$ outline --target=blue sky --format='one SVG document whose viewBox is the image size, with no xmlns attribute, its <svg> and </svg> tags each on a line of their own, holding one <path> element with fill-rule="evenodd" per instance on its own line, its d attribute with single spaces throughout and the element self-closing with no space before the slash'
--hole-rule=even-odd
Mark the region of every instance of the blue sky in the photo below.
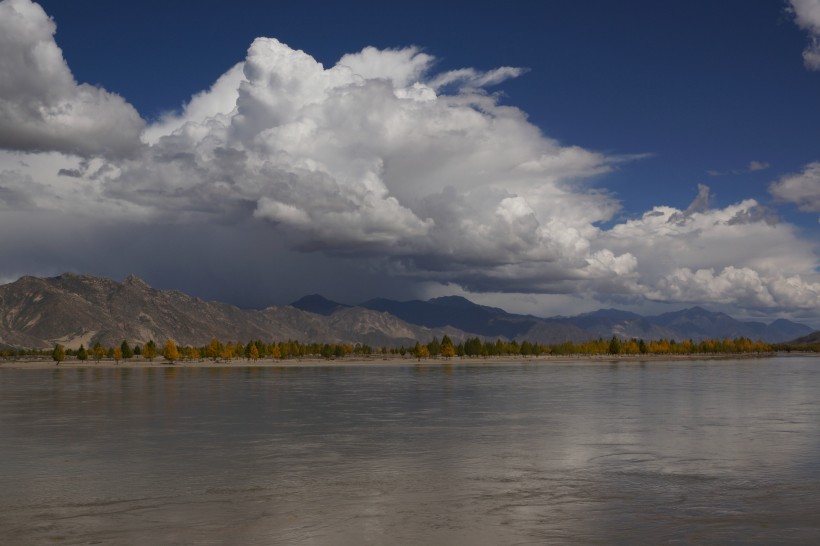
<svg viewBox="0 0 820 546">
<path fill-rule="evenodd" d="M 57 26 L 52 38 L 75 82 L 121 98 L 116 126 L 129 129 L 109 134 L 110 124 L 75 137 L 16 135 L 9 118 L 0 118 L 6 206 L 19 212 L 21 202 L 51 220 L 64 214 L 68 226 L 55 235 L 46 221 L 25 230 L 31 237 L 0 238 L 4 253 L 17 251 L 23 258 L 0 269 L 0 278 L 11 280 L 22 274 L 58 274 L 62 268 L 120 278 L 133 271 L 153 284 L 250 305 L 285 303 L 309 290 L 350 302 L 380 295 L 403 298 L 459 293 L 488 304 L 544 315 L 613 306 L 651 312 L 702 303 L 750 318 L 786 316 L 820 326 L 818 260 L 820 180 L 812 165 L 820 159 L 820 73 L 812 63 L 820 28 L 820 6 L 816 0 L 695 2 L 417 2 L 394 7 L 384 3 L 158 2 L 49 1 L 38 3 Z M 432 90 L 450 126 L 433 135 L 429 124 L 382 127 L 409 137 L 423 133 L 442 150 L 457 149 L 449 163 L 414 140 L 397 140 L 395 150 L 363 141 L 353 148 L 337 144 L 348 137 L 329 115 L 294 106 L 291 132 L 313 126 L 315 139 L 334 138 L 335 148 L 282 145 L 289 162 L 268 170 L 247 167 L 267 155 L 216 164 L 212 156 L 193 170 L 206 181 L 173 186 L 155 167 L 170 156 L 168 136 L 187 120 L 206 128 L 208 114 L 186 116 L 184 105 L 249 55 L 248 50 L 260 36 L 277 39 L 258 69 L 281 75 L 299 49 L 328 70 L 339 63 L 361 72 L 369 87 L 400 68 L 412 78 L 389 80 L 397 98 L 416 81 Z M 120 223 L 102 235 L 74 209 L 73 197 L 84 192 L 102 207 L 120 207 Z M 232 265 L 252 251 L 251 271 L 214 262 L 194 236 L 203 232 L 225 245 Z M 335 204 L 322 205 L 326 183 L 304 175 L 304 167 L 337 183 L 332 194 L 338 200 L 350 189 L 346 223 L 322 223 L 340 211 Z M 130 233 L 141 240 L 129 243 L 157 259 L 114 262 L 100 255 L 126 242 Z M 50 247 L 67 233 L 100 248 L 80 257 Z M 231 167 L 242 181 L 232 188 L 233 207 L 216 207 L 217 188 Z M 281 129 L 284 113 L 258 109 L 271 98 L 259 98 L 255 105 L 235 103 Z M 517 155 L 529 174 L 509 175 L 513 160 L 485 164 L 489 144 L 500 155 Z M 302 63 L 290 73 L 306 96 L 315 92 L 311 69 Z M 345 109 L 346 123 L 356 126 L 370 114 L 350 101 L 326 106 Z M 53 199 L 25 199 L 22 178 L 45 185 Z M 252 146 L 234 131 L 219 148 L 249 154 Z M 409 146 L 415 164 L 432 166 L 417 180 L 399 152 Z M 465 121 L 463 103 L 486 122 L 514 114 L 506 126 Z M 409 52 L 404 57 L 376 54 L 339 62 L 366 49 Z M 172 152 L 203 150 L 202 140 L 176 141 Z M 7 81 L 24 81 L 13 64 L 0 65 Z M 0 98 L 21 112 L 12 83 Z M 437 76 L 470 67 L 473 75 L 444 81 Z M 268 138 L 265 154 L 279 153 L 260 126 L 252 139 Z M 662 227 L 675 225 L 674 239 L 654 238 Z M 22 229 L 21 219 L 5 214 L 6 229 Z M 500 66 L 523 69 L 484 81 Z M 287 265 L 258 256 L 272 253 L 287 257 Z M 62 169 L 63 174 L 47 184 L 37 178 Z M 34 5 L 22 0 L 5 0 L 5 8 Z M 444 211 L 434 205 L 444 199 L 459 205 Z M 36 43 L 20 33 L 20 51 Z M 230 106 L 233 94 L 211 93 Z M 18 251 L 22 241 L 43 251 Z M 703 260 L 677 259 L 687 250 Z M 46 26 L 37 13 L 26 17 Z M 173 172 L 185 178 L 181 162 Z M 221 120 L 236 129 L 238 120 Z"/>
</svg>

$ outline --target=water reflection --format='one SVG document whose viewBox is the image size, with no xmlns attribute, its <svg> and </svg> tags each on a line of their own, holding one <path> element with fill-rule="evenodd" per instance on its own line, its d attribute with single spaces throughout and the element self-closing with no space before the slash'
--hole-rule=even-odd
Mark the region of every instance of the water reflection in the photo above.
<svg viewBox="0 0 820 546">
<path fill-rule="evenodd" d="M 820 379 L 815 360 L 793 358 L 751 361 L 632 364 L 514 365 L 411 364 L 401 367 L 338 366 L 281 369 L 257 367 L 0 371 L 0 533 L 14 543 L 141 543 L 474 544 L 816 542 L 819 538 L 817 489 L 820 484 Z"/>
</svg>

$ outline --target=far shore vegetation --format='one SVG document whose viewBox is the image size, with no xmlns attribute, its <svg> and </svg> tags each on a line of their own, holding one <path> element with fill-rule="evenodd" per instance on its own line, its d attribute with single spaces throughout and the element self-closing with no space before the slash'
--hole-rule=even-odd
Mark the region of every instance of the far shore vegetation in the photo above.
<svg viewBox="0 0 820 546">
<path fill-rule="evenodd" d="M 742 337 L 733 339 L 707 339 L 696 342 L 691 340 L 678 341 L 663 339 L 646 342 L 641 339 L 601 339 L 578 343 L 544 344 L 527 341 L 483 340 L 476 337 L 455 344 L 446 334 L 441 340 L 434 338 L 426 344 L 417 342 L 412 346 L 386 347 L 372 347 L 366 344 L 324 343 L 303 343 L 293 340 L 266 343 L 260 340 L 225 342 L 215 339 L 205 346 L 180 345 L 168 338 L 161 347 L 151 340 L 143 344 L 131 344 L 125 339 L 119 346 L 107 347 L 97 343 L 87 349 L 83 344 L 76 348 L 68 348 L 58 343 L 52 350 L 4 348 L 0 353 L 4 360 L 27 358 L 52 360 L 58 365 L 65 360 L 99 362 L 103 360 L 126 363 L 133 359 L 152 362 L 160 357 L 167 362 L 216 362 L 229 363 L 245 361 L 252 362 L 262 359 L 283 360 L 310 358 L 336 359 L 387 356 L 419 360 L 464 358 L 616 355 L 648 355 L 653 356 L 763 354 L 787 351 L 807 351 L 820 352 L 820 344 L 806 345 L 770 344 Z"/>
</svg>

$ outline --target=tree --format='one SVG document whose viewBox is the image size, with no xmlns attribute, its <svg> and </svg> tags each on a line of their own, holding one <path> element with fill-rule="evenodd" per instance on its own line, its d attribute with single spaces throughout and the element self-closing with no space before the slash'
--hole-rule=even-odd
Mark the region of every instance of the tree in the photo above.
<svg viewBox="0 0 820 546">
<path fill-rule="evenodd" d="M 157 356 L 158 352 L 158 348 L 153 340 L 149 340 L 143 347 L 142 352 L 143 357 L 151 361 Z"/>
<path fill-rule="evenodd" d="M 451 339 L 446 335 L 444 335 L 441 342 L 440 347 L 440 353 L 443 358 L 449 359 L 455 356 L 455 348 Z"/>
<path fill-rule="evenodd" d="M 229 343 L 221 348 L 221 357 L 223 361 L 227 362 L 232 360 L 233 356 L 233 346 L 231 342 L 227 342 Z"/>
<path fill-rule="evenodd" d="M 257 347 L 256 344 L 251 344 L 250 347 L 250 360 L 257 361 L 259 357 L 259 352 Z"/>
<path fill-rule="evenodd" d="M 619 354 L 621 351 L 621 344 L 617 337 L 613 336 L 609 344 L 608 350 L 609 354 Z"/>
<path fill-rule="evenodd" d="M 166 342 L 163 349 L 162 354 L 164 358 L 172 363 L 177 360 L 179 360 L 180 356 L 178 349 L 174 341 L 169 338 Z"/>
<path fill-rule="evenodd" d="M 414 348 L 413 353 L 415 357 L 419 360 L 423 358 L 429 358 L 430 354 L 428 347 L 425 345 L 421 345 L 418 341 Z"/>
<path fill-rule="evenodd" d="M 207 347 L 205 352 L 207 357 L 215 361 L 221 357 L 223 348 L 221 343 L 215 338 L 213 338 Z"/>
<path fill-rule="evenodd" d="M 95 361 L 99 363 L 105 355 L 105 350 L 99 342 L 96 342 L 92 349 L 92 355 Z"/>
<path fill-rule="evenodd" d="M 427 348 L 431 356 L 435 357 L 439 355 L 441 351 L 441 344 L 438 339 L 435 335 L 432 340 L 427 344 Z"/>
<path fill-rule="evenodd" d="M 123 359 L 125 360 L 129 359 L 133 357 L 133 352 L 127 341 L 128 340 L 123 340 L 120 347 Z"/>
<path fill-rule="evenodd" d="M 55 362 L 58 367 L 59 363 L 65 360 L 66 355 L 64 346 L 60 344 L 56 344 L 52 353 L 52 357 Z"/>
<path fill-rule="evenodd" d="M 122 360 L 123 356 L 122 350 L 121 347 L 116 347 L 113 349 L 113 353 L 112 357 L 115 361 L 115 365 L 116 363 L 118 365 L 120 360 Z"/>
<path fill-rule="evenodd" d="M 77 352 L 77 359 L 81 361 L 86 361 L 88 358 L 88 353 L 83 344 L 81 344 L 81 345 Z"/>
</svg>

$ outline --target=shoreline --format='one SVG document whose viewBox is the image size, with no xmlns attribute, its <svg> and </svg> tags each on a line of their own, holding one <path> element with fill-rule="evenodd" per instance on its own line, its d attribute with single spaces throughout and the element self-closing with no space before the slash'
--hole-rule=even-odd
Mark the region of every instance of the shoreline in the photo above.
<svg viewBox="0 0 820 546">
<path fill-rule="evenodd" d="M 383 357 L 334 359 L 310 358 L 286 360 L 261 359 L 254 361 L 239 359 L 227 362 L 221 361 L 177 361 L 172 363 L 159 358 L 152 361 L 142 360 L 122 361 L 118 364 L 111 360 L 106 359 L 99 362 L 91 361 L 65 360 L 58 365 L 52 360 L 39 359 L 0 361 L 0 369 L 26 370 L 31 369 L 129 369 L 152 368 L 239 368 L 258 367 L 275 368 L 369 366 L 419 366 L 525 364 L 554 364 L 588 362 L 620 362 L 629 363 L 753 359 L 765 359 L 774 357 L 803 356 L 820 357 L 820 353 L 791 351 L 791 352 L 724 354 L 683 354 L 677 355 L 663 354 L 623 355 L 600 354 L 596 355 L 544 355 L 536 357 L 509 356 L 501 357 L 479 357 L 467 358 L 455 357 L 448 360 L 440 358 L 431 358 L 419 360 L 407 357 Z"/>
</svg>

